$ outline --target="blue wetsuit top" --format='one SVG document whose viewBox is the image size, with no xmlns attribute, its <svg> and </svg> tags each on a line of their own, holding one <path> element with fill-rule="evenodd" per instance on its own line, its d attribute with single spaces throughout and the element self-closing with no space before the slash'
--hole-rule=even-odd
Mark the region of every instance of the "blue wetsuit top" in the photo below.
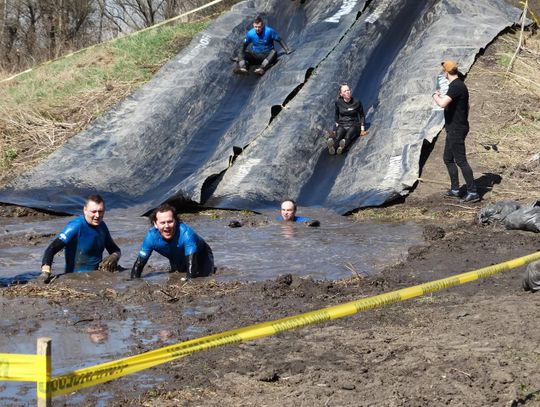
<svg viewBox="0 0 540 407">
<path fill-rule="evenodd" d="M 313 220 L 310 218 L 298 216 L 295 216 L 293 220 L 293 222 L 300 223 L 305 222 L 309 222 Z M 280 215 L 275 219 L 279 221 L 284 221 L 283 217 Z"/>
<path fill-rule="evenodd" d="M 274 49 L 274 41 L 281 41 L 279 34 L 272 28 L 266 25 L 263 27 L 263 31 L 259 36 L 256 32 L 254 28 L 250 29 L 247 33 L 244 40 L 244 46 L 249 46 L 247 45 L 252 44 L 252 52 L 259 54 L 264 54 L 269 52 Z"/>
<path fill-rule="evenodd" d="M 153 251 L 157 252 L 163 256 L 169 259 L 172 266 L 180 266 L 184 264 L 186 256 L 196 253 L 198 249 L 199 237 L 190 227 L 180 222 L 173 237 L 170 241 L 164 240 L 156 227 L 152 228 L 146 235 L 139 251 L 138 256 L 146 263 Z"/>
<path fill-rule="evenodd" d="M 114 242 L 105 223 L 101 222 L 98 226 L 94 226 L 87 223 L 84 216 L 80 216 L 69 222 L 57 238 L 65 244 L 65 259 L 66 263 L 65 268 L 65 273 L 76 272 L 85 272 L 92 271 L 97 269 L 102 259 L 103 252 L 106 247 L 109 252 L 118 248 Z"/>
</svg>

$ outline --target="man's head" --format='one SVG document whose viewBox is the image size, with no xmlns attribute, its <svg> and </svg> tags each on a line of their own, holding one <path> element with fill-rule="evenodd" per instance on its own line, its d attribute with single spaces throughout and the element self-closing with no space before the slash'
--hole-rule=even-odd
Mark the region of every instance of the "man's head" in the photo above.
<svg viewBox="0 0 540 407">
<path fill-rule="evenodd" d="M 296 215 L 297 206 L 295 201 L 291 199 L 287 199 L 282 202 L 281 207 L 281 215 L 284 221 L 294 221 L 295 213 Z"/>
<path fill-rule="evenodd" d="M 178 216 L 175 208 L 170 205 L 165 203 L 161 205 L 152 212 L 150 216 L 150 220 L 152 224 L 159 232 L 162 237 L 166 240 L 171 240 L 175 234 L 177 225 L 179 222 Z"/>
<path fill-rule="evenodd" d="M 84 206 L 83 211 L 84 217 L 87 223 L 93 226 L 98 226 L 103 219 L 105 211 L 105 206 L 103 198 L 98 194 L 93 194 L 86 197 Z"/>
<path fill-rule="evenodd" d="M 444 73 L 450 75 L 454 76 L 458 74 L 458 65 L 456 61 L 450 60 L 446 60 L 441 63 L 442 68 Z"/>
<path fill-rule="evenodd" d="M 253 23 L 253 27 L 255 30 L 257 34 L 261 34 L 263 30 L 264 24 L 264 23 L 261 17 L 259 16 L 258 16 L 254 19 Z"/>
</svg>

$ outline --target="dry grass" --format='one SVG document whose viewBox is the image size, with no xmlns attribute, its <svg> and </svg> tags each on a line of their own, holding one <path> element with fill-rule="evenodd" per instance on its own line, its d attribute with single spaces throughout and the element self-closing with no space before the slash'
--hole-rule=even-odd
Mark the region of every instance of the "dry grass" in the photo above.
<svg viewBox="0 0 540 407">
<path fill-rule="evenodd" d="M 525 46 L 518 55 L 509 74 L 506 74 L 506 67 L 517 45 L 519 33 L 502 35 L 477 62 L 469 74 L 467 80 L 471 94 L 471 132 L 469 136 L 469 153 L 472 162 L 480 167 L 502 176 L 505 181 L 503 188 L 495 188 L 493 192 L 503 197 L 514 198 L 532 194 L 538 196 L 540 192 L 538 181 L 540 170 L 540 38 L 526 33 Z"/>
<path fill-rule="evenodd" d="M 95 118 L 131 93 L 134 83 L 108 83 L 106 88 L 101 87 L 76 94 L 66 99 L 66 104 L 59 106 L 38 106 L 22 106 L 16 103 L 3 103 L 0 107 L 0 184 L 3 184 L 15 176 L 34 166 L 41 160 L 82 130 Z M 5 101 L 10 97 L 4 92 L 0 91 L 0 97 Z"/>
<path fill-rule="evenodd" d="M 55 301 L 63 301 L 67 299 L 85 299 L 98 297 L 98 294 L 83 292 L 65 287 L 54 287 L 50 285 L 42 287 L 32 284 L 26 284 L 24 285 L 15 285 L 5 288 L 3 288 L 1 292 L 3 296 L 10 298 L 21 297 L 37 297 L 44 298 Z"/>
</svg>

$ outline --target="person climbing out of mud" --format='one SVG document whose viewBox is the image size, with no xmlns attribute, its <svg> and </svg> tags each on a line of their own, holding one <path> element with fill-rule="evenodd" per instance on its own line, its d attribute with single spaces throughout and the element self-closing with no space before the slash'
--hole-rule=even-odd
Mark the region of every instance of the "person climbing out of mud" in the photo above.
<svg viewBox="0 0 540 407">
<path fill-rule="evenodd" d="M 49 283 L 53 277 L 51 270 L 54 256 L 61 250 L 65 248 L 65 273 L 94 271 L 98 269 L 104 269 L 112 272 L 117 270 L 121 253 L 120 249 L 113 240 L 107 227 L 103 220 L 105 212 L 105 202 L 99 194 L 88 195 L 83 206 L 83 215 L 69 222 L 63 230 L 46 249 L 42 261 L 40 280 L 45 283 Z M 103 252 L 106 248 L 109 255 L 103 259 Z"/>
<path fill-rule="evenodd" d="M 140 278 L 144 267 L 154 250 L 168 259 L 170 263 L 170 272 L 185 272 L 188 279 L 199 277 L 205 277 L 215 272 L 213 254 L 209 245 L 192 229 L 180 220 L 175 208 L 168 204 L 162 204 L 151 213 L 150 220 L 152 227 L 146 235 L 141 246 L 136 260 L 131 271 L 131 279 Z"/>
<path fill-rule="evenodd" d="M 304 223 L 308 226 L 312 227 L 316 227 L 320 226 L 320 222 L 318 220 L 314 220 L 310 218 L 298 216 L 296 215 L 297 209 L 297 205 L 295 201 L 291 199 L 285 199 L 281 204 L 280 215 L 275 219 L 282 222 L 295 223 Z"/>
<path fill-rule="evenodd" d="M 247 74 L 249 65 L 260 65 L 253 71 L 259 75 L 263 75 L 277 60 L 277 52 L 274 46 L 274 42 L 278 42 L 287 54 L 291 54 L 291 50 L 275 30 L 269 26 L 265 25 L 263 19 L 258 15 L 253 22 L 253 27 L 246 34 L 238 56 L 238 62 L 234 73 Z M 251 48 L 247 48 L 251 45 Z"/>
<path fill-rule="evenodd" d="M 339 86 L 339 94 L 335 104 L 335 122 L 336 128 L 335 133 L 335 137 L 328 137 L 327 142 L 328 150 L 331 155 L 336 154 L 341 154 L 347 149 L 354 138 L 358 136 L 364 136 L 368 134 L 365 128 L 365 117 L 363 107 L 361 102 L 353 97 L 350 88 L 346 83 Z"/>
<path fill-rule="evenodd" d="M 449 82 L 449 86 L 446 95 L 441 95 L 440 91 L 436 91 L 432 94 L 432 98 L 438 106 L 444 109 L 444 114 L 446 134 L 446 141 L 443 156 L 443 160 L 447 168 L 450 180 L 450 189 L 446 192 L 445 196 L 460 198 L 460 190 L 458 168 L 460 168 L 466 183 L 467 190 L 467 194 L 462 202 L 476 202 L 480 200 L 474 178 L 473 172 L 467 160 L 466 154 L 465 139 L 469 131 L 468 112 L 469 114 L 469 92 L 463 80 L 463 76 L 458 70 L 458 65 L 456 61 L 448 60 L 441 63 L 443 72 Z"/>
</svg>

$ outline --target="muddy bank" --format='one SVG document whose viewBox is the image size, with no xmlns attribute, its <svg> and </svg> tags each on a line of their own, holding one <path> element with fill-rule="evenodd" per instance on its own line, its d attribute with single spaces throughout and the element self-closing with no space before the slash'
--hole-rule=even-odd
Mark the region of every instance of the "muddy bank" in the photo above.
<svg viewBox="0 0 540 407">
<path fill-rule="evenodd" d="M 539 405 L 540 377 L 538 370 L 540 332 L 534 319 L 540 310 L 540 295 L 521 291 L 521 269 L 448 290 L 328 323 L 281 334 L 249 343 L 206 351 L 56 400 L 64 405 L 146 405 L 165 406 L 188 405 L 361 405 L 365 406 L 474 405 Z M 288 275 L 262 282 L 250 283 L 197 280 L 187 284 L 174 277 L 158 284 L 146 281 L 126 282 L 124 274 L 92 273 L 59 279 L 46 289 L 33 283 L 1 289 L 2 310 L 13 317 L 2 322 L 2 329 L 12 341 L 27 342 L 25 352 L 33 352 L 31 339 L 49 330 L 60 330 L 74 341 L 62 349 L 53 348 L 53 355 L 66 365 L 55 365 L 55 374 L 194 338 L 385 292 L 499 262 L 539 250 L 540 237 L 535 234 L 474 225 L 472 219 L 424 225 L 426 243 L 411 248 L 406 259 L 371 278 L 356 277 L 337 281 L 320 281 Z M 20 384 L 15 392 L 11 383 L 2 388 L 3 399 L 16 406 L 22 395 L 34 395 L 32 386 Z"/>
</svg>

